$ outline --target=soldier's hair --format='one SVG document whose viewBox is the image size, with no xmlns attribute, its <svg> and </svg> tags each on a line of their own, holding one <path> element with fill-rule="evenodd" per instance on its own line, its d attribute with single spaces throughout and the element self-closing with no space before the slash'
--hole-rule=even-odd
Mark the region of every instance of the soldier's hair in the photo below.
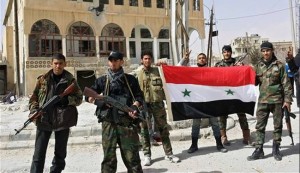
<svg viewBox="0 0 300 173">
<path fill-rule="evenodd" d="M 153 57 L 153 55 L 151 50 L 147 50 L 143 51 L 141 55 L 141 59 L 143 59 L 144 56 L 147 55 L 151 57 L 152 59 Z"/>
<path fill-rule="evenodd" d="M 197 57 L 197 58 L 201 55 L 205 56 L 205 58 L 207 58 L 206 54 L 202 53 L 199 53 Z"/>
<path fill-rule="evenodd" d="M 52 58 L 52 62 L 54 59 L 66 61 L 65 59 L 66 59 L 64 55 L 60 53 L 56 53 L 54 54 L 53 54 Z"/>
</svg>

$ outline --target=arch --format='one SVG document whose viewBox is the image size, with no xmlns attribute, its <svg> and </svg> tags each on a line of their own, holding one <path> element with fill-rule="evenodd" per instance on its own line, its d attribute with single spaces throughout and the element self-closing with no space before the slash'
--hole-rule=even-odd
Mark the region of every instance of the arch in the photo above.
<svg viewBox="0 0 300 173">
<path fill-rule="evenodd" d="M 136 25 L 131 31 L 131 35 L 129 39 L 129 45 L 130 57 L 133 58 L 140 57 L 142 51 L 143 52 L 145 50 L 153 50 L 153 32 L 147 26 L 143 25 Z"/>
<path fill-rule="evenodd" d="M 62 53 L 62 36 L 60 35 L 60 31 L 58 27 L 53 21 L 46 19 L 41 19 L 34 23 L 31 28 L 28 41 L 29 53 L 29 57 L 47 57 L 51 56 L 55 53 Z"/>
<path fill-rule="evenodd" d="M 75 22 L 69 27 L 66 39 L 67 56 L 74 57 L 92 57 L 96 56 L 96 50 L 95 37 L 94 32 L 90 25 L 84 22 L 80 21 L 76 22 Z"/>
<path fill-rule="evenodd" d="M 101 36 L 99 38 L 99 42 L 100 49 L 99 47 L 100 52 L 100 56 L 108 56 L 109 54 L 112 50 L 116 50 L 126 55 L 126 39 L 124 35 L 123 29 L 118 25 L 114 23 L 110 23 L 106 25 L 103 28 L 101 32 Z"/>
</svg>

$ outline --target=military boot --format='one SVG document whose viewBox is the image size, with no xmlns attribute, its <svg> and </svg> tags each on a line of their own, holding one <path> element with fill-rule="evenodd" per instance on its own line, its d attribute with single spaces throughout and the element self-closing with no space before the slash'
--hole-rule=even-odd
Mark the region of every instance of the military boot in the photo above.
<svg viewBox="0 0 300 173">
<path fill-rule="evenodd" d="M 221 140 L 221 136 L 215 136 L 217 150 L 223 153 L 227 152 L 228 150 L 225 148 L 224 147 Z"/>
<path fill-rule="evenodd" d="M 282 154 L 280 152 L 279 147 L 280 149 L 280 144 L 275 142 L 274 140 L 273 142 L 272 153 L 274 158 L 276 159 L 274 160 L 281 161 L 282 159 Z"/>
<path fill-rule="evenodd" d="M 242 130 L 243 134 L 243 143 L 247 145 L 250 145 L 251 144 L 250 135 L 250 130 L 248 129 L 244 129 Z"/>
<path fill-rule="evenodd" d="M 253 155 L 247 157 L 247 160 L 250 161 L 254 160 L 261 159 L 264 157 L 264 153 L 262 145 L 261 147 L 256 147 L 255 151 L 251 154 Z"/>
<path fill-rule="evenodd" d="M 230 144 L 228 140 L 227 141 L 226 129 L 222 129 L 221 131 L 220 129 L 221 136 L 221 140 L 223 145 L 229 146 Z"/>
<path fill-rule="evenodd" d="M 190 148 L 188 149 L 188 153 L 193 153 L 198 150 L 198 138 L 196 137 L 192 137 L 192 144 Z"/>
</svg>

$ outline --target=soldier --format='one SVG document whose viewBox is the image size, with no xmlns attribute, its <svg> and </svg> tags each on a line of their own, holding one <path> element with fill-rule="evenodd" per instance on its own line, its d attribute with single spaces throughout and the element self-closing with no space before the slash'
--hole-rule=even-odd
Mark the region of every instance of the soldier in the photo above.
<svg viewBox="0 0 300 173">
<path fill-rule="evenodd" d="M 144 94 L 145 101 L 147 105 L 149 114 L 151 116 L 153 116 L 155 123 L 160 133 L 165 154 L 165 159 L 175 163 L 179 162 L 180 160 L 179 158 L 173 155 L 172 148 L 169 136 L 168 123 L 167 125 L 166 113 L 163 100 L 165 100 L 165 95 L 163 89 L 162 80 L 159 74 L 158 68 L 151 66 L 153 60 L 152 51 L 144 51 L 141 56 L 141 60 L 143 67 L 136 71 L 136 76 L 138 79 L 141 88 Z M 151 158 L 148 158 L 150 162 L 151 162 Z"/>
<path fill-rule="evenodd" d="M 236 63 L 236 59 L 231 57 L 232 53 L 232 49 L 230 45 L 224 45 L 222 49 L 223 59 L 215 64 L 215 67 L 227 67 L 237 65 L 242 65 L 240 64 L 234 64 Z M 247 145 L 248 144 L 250 144 L 250 132 L 247 120 L 246 115 L 245 113 L 237 113 L 239 120 L 240 126 L 242 130 L 243 134 L 243 143 Z M 219 117 L 219 121 L 220 127 L 221 137 L 223 145 L 230 145 L 229 141 L 228 141 L 226 132 L 227 122 L 228 115 L 224 115 Z"/>
<path fill-rule="evenodd" d="M 209 122 L 211 125 L 213 132 L 214 138 L 215 136 L 217 150 L 222 152 L 223 153 L 227 152 L 228 150 L 225 148 L 224 147 L 221 141 L 220 128 L 218 122 L 218 118 L 216 117 L 211 117 L 210 119 L 209 117 Z M 198 150 L 198 140 L 200 131 L 201 119 L 193 119 L 192 124 L 192 131 L 191 135 L 192 137 L 192 143 L 189 149 L 188 148 L 188 153 L 193 153 Z M 197 67 L 207 67 L 207 58 L 205 54 L 204 53 L 200 53 L 197 57 Z M 185 57 L 179 63 L 179 65 L 183 66 L 187 66 L 188 65 L 189 57 L 190 53 L 187 53 Z"/>
<path fill-rule="evenodd" d="M 64 69 L 66 66 L 65 56 L 61 54 L 54 54 L 51 63 L 52 69 L 45 74 L 38 77 L 36 85 L 32 95 L 29 101 L 29 106 L 30 114 L 34 114 L 37 110 L 54 96 L 62 93 L 71 83 L 75 83 L 76 88 L 74 92 L 63 97 L 60 102 L 56 104 L 45 112 L 41 117 L 36 120 L 37 127 L 36 132 L 35 149 L 30 171 L 32 173 L 41 173 L 43 172 L 48 143 L 53 130 L 55 134 L 55 143 L 54 156 L 50 170 L 50 172 L 58 173 L 65 169 L 65 160 L 67 153 L 67 144 L 69 136 L 70 128 L 71 127 L 77 124 L 77 120 L 78 114 L 76 106 L 80 105 L 83 97 L 80 88 L 72 74 Z"/>
<path fill-rule="evenodd" d="M 143 94 L 135 77 L 131 75 L 124 73 L 122 66 L 124 62 L 122 53 L 113 50 L 108 57 L 108 62 L 109 68 L 107 74 L 103 75 L 97 79 L 91 89 L 95 90 L 99 94 L 107 95 L 131 107 L 135 111 L 127 113 L 121 111 L 116 108 L 106 104 L 104 102 L 91 97 L 85 97 L 86 100 L 97 105 L 96 113 L 99 122 L 102 122 L 102 144 L 104 153 L 104 157 L 101 166 L 101 173 L 111 173 L 116 172 L 117 166 L 117 160 L 116 153 L 117 143 L 120 148 L 123 161 L 129 172 L 136 173 L 142 172 L 141 161 L 139 155 L 139 144 L 138 129 L 139 121 L 137 121 L 137 111 L 143 100 Z"/>
<path fill-rule="evenodd" d="M 287 75 L 285 71 L 285 64 L 279 61 L 274 54 L 273 44 L 269 42 L 265 42 L 261 44 L 261 51 L 263 56 L 260 62 L 256 65 L 254 67 L 257 77 L 256 82 L 259 87 L 260 94 L 258 100 L 256 115 L 257 119 L 256 128 L 256 148 L 252 155 L 247 158 L 249 161 L 263 158 L 264 156 L 263 146 L 265 137 L 265 133 L 266 127 L 270 112 L 272 112 L 273 116 L 274 131 L 273 132 L 273 148 L 272 153 L 276 161 L 282 160 L 282 156 L 279 150 L 281 140 L 283 123 L 282 121 L 283 117 L 282 110 L 283 107 L 287 107 L 288 111 L 290 111 L 290 107 L 292 100 L 292 94 L 291 85 L 288 79 Z"/>
</svg>

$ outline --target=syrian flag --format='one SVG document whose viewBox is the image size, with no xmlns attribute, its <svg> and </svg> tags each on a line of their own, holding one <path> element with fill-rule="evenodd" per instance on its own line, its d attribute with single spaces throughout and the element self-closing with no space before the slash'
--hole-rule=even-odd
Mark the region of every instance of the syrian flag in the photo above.
<svg viewBox="0 0 300 173">
<path fill-rule="evenodd" d="M 163 66 L 162 68 L 165 81 L 165 85 L 166 95 L 170 103 L 174 121 L 198 118 L 215 117 L 222 116 L 234 113 L 245 113 L 253 115 L 257 96 L 255 90 L 255 73 L 250 66 L 220 67 L 194 67 L 172 66 Z"/>
</svg>

